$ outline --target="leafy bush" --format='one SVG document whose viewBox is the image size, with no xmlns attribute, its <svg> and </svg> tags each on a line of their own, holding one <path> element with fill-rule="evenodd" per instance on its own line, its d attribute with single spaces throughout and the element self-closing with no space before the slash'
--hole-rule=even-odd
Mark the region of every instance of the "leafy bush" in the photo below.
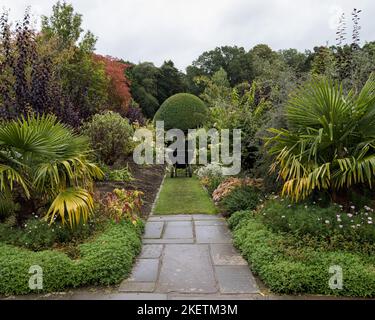
<svg viewBox="0 0 375 320">
<path fill-rule="evenodd" d="M 88 238 L 93 232 L 95 230 L 99 228 L 93 219 L 91 219 L 86 223 L 81 223 L 72 229 L 59 223 L 56 223 L 50 226 L 45 220 L 40 219 L 36 216 L 29 219 L 23 224 L 22 228 L 4 223 L 0 225 L 0 242 L 26 248 L 35 251 L 39 251 L 52 248 L 54 245 L 82 240 Z"/>
<path fill-rule="evenodd" d="M 290 235 L 276 234 L 267 229 L 265 225 L 244 213 L 235 213 L 231 219 L 234 230 L 234 243 L 239 249 L 250 264 L 253 270 L 273 292 L 284 294 L 323 294 L 365 297 L 375 297 L 375 274 L 374 261 L 363 255 L 350 253 L 343 251 L 338 251 L 329 252 L 304 246 L 292 246 L 296 239 Z M 343 290 L 330 289 L 328 283 L 332 275 L 329 271 L 330 267 L 336 265 L 341 266 L 343 273 Z M 245 215 L 246 219 L 238 219 L 240 215 Z"/>
<path fill-rule="evenodd" d="M 105 174 L 105 178 L 107 181 L 124 182 L 129 182 L 134 180 L 134 179 L 127 165 L 126 167 L 125 167 L 121 169 L 112 169 L 106 165 L 101 163 L 100 167 L 104 173 Z"/>
<path fill-rule="evenodd" d="M 129 121 L 131 124 L 136 124 L 142 126 L 143 126 L 146 124 L 146 120 L 142 112 L 142 110 L 139 106 L 134 100 L 131 100 L 130 104 L 127 109 L 125 116 Z"/>
<path fill-rule="evenodd" d="M 274 136 L 269 138 L 267 143 L 271 144 L 270 153 L 276 156 L 272 169 L 279 168 L 279 175 L 284 181 L 283 194 L 287 194 L 297 201 L 306 198 L 315 190 L 325 189 L 332 193 L 335 201 L 339 200 L 339 194 L 346 198 L 346 191 L 354 186 L 372 186 L 375 180 L 375 93 L 375 74 L 372 74 L 360 92 L 356 93 L 351 91 L 347 94 L 343 94 L 343 85 L 324 78 L 316 78 L 302 86 L 290 99 L 287 106 L 287 115 L 289 130 L 281 129 L 270 129 Z"/>
<path fill-rule="evenodd" d="M 253 186 L 254 188 L 261 189 L 262 187 L 262 179 L 256 179 L 244 178 L 246 179 L 231 177 L 229 178 L 224 180 L 217 188 L 213 193 L 212 196 L 213 196 L 213 200 L 217 203 L 227 196 L 236 188 L 242 186 Z"/>
<path fill-rule="evenodd" d="M 253 217 L 252 211 L 244 210 L 243 211 L 239 211 L 235 212 L 228 218 L 227 222 L 230 229 L 234 229 L 236 228 L 242 223 L 246 222 L 247 219 Z"/>
<path fill-rule="evenodd" d="M 243 185 L 236 188 L 232 191 L 220 202 L 220 206 L 224 208 L 225 212 L 229 215 L 237 211 L 246 210 L 252 210 L 256 208 L 260 200 L 260 195 L 258 190 L 251 186 Z"/>
<path fill-rule="evenodd" d="M 103 114 L 98 114 L 94 115 L 91 121 L 84 124 L 83 129 L 83 133 L 88 136 L 98 158 L 101 161 L 108 165 L 112 165 L 118 160 L 125 158 L 131 153 L 133 146 L 132 139 L 133 133 L 133 129 L 128 120 L 119 114 L 110 111 Z"/>
<path fill-rule="evenodd" d="M 216 163 L 212 163 L 208 164 L 199 168 L 196 173 L 198 177 L 198 178 L 203 179 L 201 178 L 209 177 L 213 176 L 220 177 L 223 175 L 222 172 L 222 168 L 220 164 Z"/>
<path fill-rule="evenodd" d="M 206 189 L 209 194 L 210 195 L 214 194 L 213 193 L 224 180 L 225 178 L 221 176 L 212 176 L 210 177 L 205 177 L 201 179 L 200 180 L 201 183 Z"/>
<path fill-rule="evenodd" d="M 107 193 L 105 197 L 100 201 L 100 205 L 101 209 L 105 215 L 114 220 L 118 222 L 124 219 L 133 223 L 136 223 L 138 220 L 138 215 L 140 215 L 143 202 L 142 198 L 143 192 L 135 190 L 116 189 L 111 193 Z"/>
<path fill-rule="evenodd" d="M 165 128 L 166 130 L 173 129 L 180 129 L 184 131 L 202 126 L 205 122 L 207 118 L 208 114 L 208 109 L 201 99 L 191 94 L 185 93 L 179 93 L 168 98 L 160 107 L 156 114 L 155 113 L 154 121 L 164 121 Z"/>
<path fill-rule="evenodd" d="M 272 230 L 278 232 L 286 232 L 294 235 L 298 238 L 307 235 L 313 236 L 319 238 L 320 242 L 325 241 L 339 247 L 349 241 L 364 245 L 372 244 L 375 245 L 375 217 L 374 210 L 368 206 L 358 211 L 354 206 L 348 211 L 339 206 L 334 204 L 326 207 L 321 207 L 315 203 L 294 204 L 286 200 L 273 199 L 266 202 L 264 206 L 259 212 L 259 218 Z"/>
<path fill-rule="evenodd" d="M 70 287 L 76 287 L 86 285 L 108 285 L 117 283 L 126 277 L 130 273 L 135 256 L 140 252 L 141 246 L 140 236 L 144 226 L 140 220 L 135 226 L 132 223 L 123 221 L 117 224 L 111 223 L 103 233 L 93 241 L 85 243 L 79 246 L 80 256 L 80 260 L 72 260 L 64 253 L 53 251 L 32 252 L 27 250 L 4 244 L 0 242 L 0 294 L 26 294 L 32 292 L 28 284 L 31 274 L 29 274 L 29 268 L 34 265 L 39 265 L 43 270 L 43 288 L 42 292 L 48 292 L 61 291 Z"/>
<path fill-rule="evenodd" d="M 207 190 L 210 195 L 212 195 L 213 191 L 222 183 L 225 178 L 223 177 L 221 164 L 216 163 L 210 163 L 209 165 L 203 166 L 198 169 L 196 173 L 201 183 Z"/>
<path fill-rule="evenodd" d="M 7 194 L 3 193 L 0 192 L 0 222 L 3 221 L 9 217 L 13 214 L 15 214 L 19 209 L 19 205 L 16 204 L 13 200 L 11 194 Z"/>
</svg>

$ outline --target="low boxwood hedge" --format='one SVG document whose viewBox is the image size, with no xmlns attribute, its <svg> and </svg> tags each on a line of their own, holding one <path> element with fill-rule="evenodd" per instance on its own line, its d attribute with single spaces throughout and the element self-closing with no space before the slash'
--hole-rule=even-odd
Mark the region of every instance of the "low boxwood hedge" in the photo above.
<svg viewBox="0 0 375 320">
<path fill-rule="evenodd" d="M 65 254 L 61 252 L 50 250 L 35 252 L 13 246 L 0 243 L 0 295 L 20 294 L 61 291 L 67 288 L 96 284 L 103 285 L 116 284 L 130 274 L 134 259 L 141 249 L 141 235 L 144 224 L 140 221 L 136 226 L 129 222 L 110 223 L 103 233 L 93 240 L 79 246 L 80 258 L 76 260 L 72 260 Z M 43 268 L 43 290 L 36 292 L 29 288 L 29 268 L 35 264 Z"/>
<path fill-rule="evenodd" d="M 272 232 L 261 222 L 255 219 L 250 212 L 243 211 L 233 214 L 229 220 L 229 225 L 233 229 L 234 243 L 248 261 L 252 269 L 273 292 L 284 294 L 316 294 L 364 297 L 375 297 L 375 267 L 370 258 L 364 255 L 343 251 L 326 251 L 306 246 L 297 246 L 285 245 L 292 243 L 292 239 L 284 240 L 291 235 Z M 341 266 L 343 273 L 343 289 L 329 289 L 329 279 L 334 275 L 329 272 L 329 268 L 335 265 Z"/>
</svg>

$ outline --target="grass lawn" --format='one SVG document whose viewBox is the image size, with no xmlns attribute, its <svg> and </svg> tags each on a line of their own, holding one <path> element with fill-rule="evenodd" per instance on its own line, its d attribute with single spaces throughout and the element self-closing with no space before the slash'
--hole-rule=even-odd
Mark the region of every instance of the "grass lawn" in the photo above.
<svg viewBox="0 0 375 320">
<path fill-rule="evenodd" d="M 193 178 L 184 177 L 170 178 L 166 178 L 154 211 L 155 214 L 163 215 L 174 214 L 216 214 L 216 208 L 206 192 L 205 191 L 200 184 L 197 178 L 193 177 Z"/>
</svg>

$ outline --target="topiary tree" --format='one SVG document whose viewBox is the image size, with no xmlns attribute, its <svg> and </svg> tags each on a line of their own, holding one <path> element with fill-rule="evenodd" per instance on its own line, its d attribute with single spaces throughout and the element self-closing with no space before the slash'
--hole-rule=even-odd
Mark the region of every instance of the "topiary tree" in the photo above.
<svg viewBox="0 0 375 320">
<path fill-rule="evenodd" d="M 165 128 L 166 130 L 173 129 L 180 129 L 184 131 L 202 126 L 207 119 L 208 113 L 208 108 L 200 98 L 191 94 L 185 93 L 179 93 L 168 98 L 161 106 L 154 117 L 154 121 L 164 121 Z"/>
</svg>

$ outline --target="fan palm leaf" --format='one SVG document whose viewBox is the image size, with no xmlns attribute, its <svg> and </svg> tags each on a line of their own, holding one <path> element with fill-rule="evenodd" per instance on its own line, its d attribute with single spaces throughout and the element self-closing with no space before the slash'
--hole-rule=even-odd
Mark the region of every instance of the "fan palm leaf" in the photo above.
<svg viewBox="0 0 375 320">
<path fill-rule="evenodd" d="M 80 217 L 85 220 L 92 209 L 92 201 L 89 191 L 91 191 L 93 179 L 103 178 L 103 172 L 93 163 L 89 159 L 90 150 L 87 138 L 76 134 L 67 126 L 58 122 L 54 115 L 31 115 L 26 118 L 6 122 L 0 129 L 0 193 L 6 189 L 13 190 L 15 184 L 21 185 L 26 198 L 35 196 L 42 197 L 45 201 L 53 204 L 47 215 L 55 217 L 58 213 L 64 223 L 66 219 L 62 215 L 67 214 L 70 225 L 80 221 Z"/>
<path fill-rule="evenodd" d="M 356 184 L 365 184 L 372 188 L 375 177 L 375 78 L 373 73 L 359 94 L 351 92 L 345 95 L 340 84 L 322 77 L 315 78 L 300 88 L 291 96 L 287 106 L 287 115 L 289 130 L 283 129 L 269 129 L 273 136 L 267 139 L 266 143 L 271 154 L 275 155 L 275 160 L 271 167 L 271 171 L 279 169 L 279 177 L 284 180 L 283 194 L 287 194 L 296 200 L 307 197 L 315 189 L 339 190 L 343 188 L 349 188 Z"/>
</svg>

